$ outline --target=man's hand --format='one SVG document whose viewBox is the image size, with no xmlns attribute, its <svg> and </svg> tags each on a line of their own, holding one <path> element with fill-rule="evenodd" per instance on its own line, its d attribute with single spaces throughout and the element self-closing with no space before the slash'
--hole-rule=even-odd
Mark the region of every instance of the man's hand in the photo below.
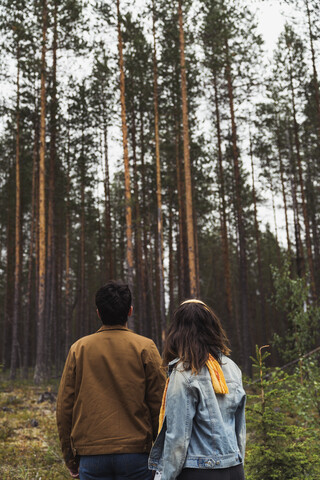
<svg viewBox="0 0 320 480">
<path fill-rule="evenodd" d="M 72 478 L 74 478 L 78 479 L 79 477 L 79 472 L 77 468 L 77 470 L 68 468 L 70 474 Z"/>
</svg>

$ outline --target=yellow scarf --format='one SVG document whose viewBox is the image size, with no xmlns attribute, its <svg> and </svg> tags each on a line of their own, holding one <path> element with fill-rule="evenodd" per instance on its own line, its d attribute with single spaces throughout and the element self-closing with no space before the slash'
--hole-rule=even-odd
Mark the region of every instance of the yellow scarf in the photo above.
<svg viewBox="0 0 320 480">
<path fill-rule="evenodd" d="M 212 383 L 213 388 L 216 394 L 225 394 L 229 393 L 228 387 L 226 383 L 222 369 L 218 361 L 209 353 L 209 357 L 206 363 L 206 365 L 209 371 Z M 165 389 L 163 394 L 159 417 L 159 427 L 158 434 L 162 427 L 164 419 L 165 414 L 166 398 L 167 391 L 170 377 L 166 381 Z"/>
</svg>

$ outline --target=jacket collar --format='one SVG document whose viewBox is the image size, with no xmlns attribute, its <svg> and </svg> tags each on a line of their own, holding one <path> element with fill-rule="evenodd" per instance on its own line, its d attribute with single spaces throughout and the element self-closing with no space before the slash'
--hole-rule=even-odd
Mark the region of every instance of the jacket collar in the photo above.
<svg viewBox="0 0 320 480">
<path fill-rule="evenodd" d="M 102 325 L 96 333 L 103 332 L 103 331 L 116 330 L 121 330 L 130 331 L 126 326 L 122 325 Z"/>
<path fill-rule="evenodd" d="M 179 362 L 180 358 L 178 357 L 168 363 L 168 374 L 169 376 L 172 372 L 176 364 Z"/>
</svg>

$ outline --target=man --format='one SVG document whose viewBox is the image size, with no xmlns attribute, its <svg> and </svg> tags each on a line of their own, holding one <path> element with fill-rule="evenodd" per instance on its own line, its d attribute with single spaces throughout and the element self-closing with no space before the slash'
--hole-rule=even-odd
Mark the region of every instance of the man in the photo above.
<svg viewBox="0 0 320 480">
<path fill-rule="evenodd" d="M 161 367 L 161 358 L 153 341 L 134 333 L 126 327 L 127 319 L 132 314 L 131 293 L 129 287 L 118 282 L 110 281 L 96 292 L 97 313 L 103 325 L 96 333 L 82 338 L 71 346 L 66 362 L 60 384 L 57 401 L 57 422 L 63 456 L 72 477 L 84 480 L 120 480 L 127 479 L 148 480 L 152 478 L 152 474 L 147 467 L 148 454 L 158 429 L 158 418 L 165 381 L 165 376 Z"/>
</svg>

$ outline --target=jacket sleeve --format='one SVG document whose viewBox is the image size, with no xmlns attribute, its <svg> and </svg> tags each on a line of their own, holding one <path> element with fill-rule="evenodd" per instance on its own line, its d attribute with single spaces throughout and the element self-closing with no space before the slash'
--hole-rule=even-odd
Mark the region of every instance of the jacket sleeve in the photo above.
<svg viewBox="0 0 320 480">
<path fill-rule="evenodd" d="M 235 427 L 238 445 L 242 459 L 243 463 L 245 458 L 246 436 L 246 427 L 245 412 L 246 396 L 245 392 L 241 386 L 242 397 L 238 407 L 236 411 L 235 418 Z"/>
<path fill-rule="evenodd" d="M 61 379 L 58 393 L 56 414 L 58 431 L 60 440 L 62 453 L 67 467 L 71 469 L 77 469 L 78 465 L 78 461 L 73 454 L 70 437 L 72 426 L 72 417 L 75 393 L 75 385 L 76 369 L 74 357 L 72 352 L 70 349 Z"/>
<path fill-rule="evenodd" d="M 156 346 L 153 341 L 147 352 L 145 360 L 146 389 L 146 402 L 149 408 L 151 416 L 153 435 L 153 441 L 156 437 L 158 432 L 158 425 L 159 415 L 162 399 L 163 392 L 166 380 L 161 358 Z"/>
<path fill-rule="evenodd" d="M 186 379 L 183 373 L 175 369 L 171 375 L 167 393 L 165 414 L 166 424 L 166 429 L 163 453 L 163 461 L 162 480 L 175 480 L 181 472 L 186 458 L 192 432 L 193 420 L 196 412 L 198 401 L 198 392 L 193 383 Z"/>
</svg>

